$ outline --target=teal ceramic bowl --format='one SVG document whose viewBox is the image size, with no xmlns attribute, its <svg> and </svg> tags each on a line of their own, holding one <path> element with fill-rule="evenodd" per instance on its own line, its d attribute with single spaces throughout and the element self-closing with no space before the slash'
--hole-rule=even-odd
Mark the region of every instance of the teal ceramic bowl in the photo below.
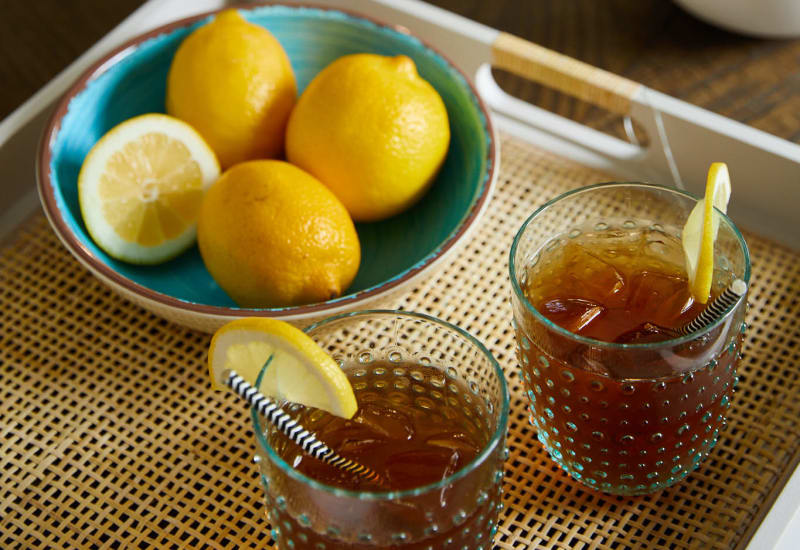
<svg viewBox="0 0 800 550">
<path fill-rule="evenodd" d="M 275 317 L 303 326 L 323 317 L 350 310 L 392 306 L 402 293 L 435 271 L 467 239 L 487 205 L 497 171 L 497 145 L 486 108 L 465 76 L 439 53 L 407 31 L 356 14 L 326 9 L 277 5 L 249 5 L 239 10 L 248 21 L 266 27 L 281 42 L 291 61 L 300 93 L 319 71 L 342 55 L 365 52 L 388 55 L 405 54 L 413 59 L 421 76 L 435 87 L 444 100 L 450 120 L 451 142 L 444 166 L 426 196 L 410 210 L 382 222 L 356 224 L 362 248 L 362 265 L 351 287 L 338 299 L 298 307 L 254 309 L 238 307 L 210 276 L 196 246 L 171 261 L 155 266 L 130 265 L 107 256 L 91 239 L 82 220 L 78 203 L 77 182 L 80 166 L 92 146 L 114 125 L 139 114 L 165 111 L 166 76 L 174 54 L 184 38 L 215 15 L 207 14 L 178 21 L 144 34 L 107 55 L 86 72 L 63 97 L 50 120 L 41 143 L 37 174 L 39 191 L 45 213 L 62 242 L 93 274 L 124 296 L 169 319 L 196 329 L 211 331 L 230 319 L 248 316 Z"/>
</svg>

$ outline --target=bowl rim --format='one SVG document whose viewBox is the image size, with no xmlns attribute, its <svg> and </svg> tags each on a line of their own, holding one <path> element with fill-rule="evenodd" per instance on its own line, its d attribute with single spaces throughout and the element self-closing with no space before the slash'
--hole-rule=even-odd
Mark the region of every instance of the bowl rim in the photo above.
<svg viewBox="0 0 800 550">
<path fill-rule="evenodd" d="M 172 21 L 138 35 L 111 50 L 89 66 L 61 97 L 46 123 L 39 142 L 36 166 L 36 178 L 38 194 L 47 218 L 59 238 L 68 250 L 96 276 L 151 303 L 197 314 L 234 318 L 249 316 L 264 316 L 276 318 L 301 318 L 310 314 L 316 315 L 357 304 L 366 299 L 379 296 L 416 278 L 449 252 L 476 223 L 484 210 L 496 181 L 498 164 L 498 144 L 489 109 L 478 93 L 472 80 L 443 53 L 402 25 L 390 24 L 352 10 L 309 4 L 285 4 L 278 1 L 261 1 L 235 4 Z M 425 48 L 442 58 L 463 80 L 474 99 L 485 125 L 488 145 L 485 184 L 482 192 L 454 232 L 425 257 L 399 274 L 375 286 L 330 300 L 305 305 L 276 308 L 248 308 L 203 304 L 179 298 L 151 289 L 123 275 L 96 256 L 69 228 L 57 204 L 54 186 L 51 177 L 52 146 L 73 98 L 86 89 L 91 82 L 109 69 L 120 55 L 148 40 L 174 31 L 226 10 L 233 9 L 249 11 L 268 6 L 281 6 L 296 10 L 311 9 L 341 13 L 414 38 Z"/>
</svg>

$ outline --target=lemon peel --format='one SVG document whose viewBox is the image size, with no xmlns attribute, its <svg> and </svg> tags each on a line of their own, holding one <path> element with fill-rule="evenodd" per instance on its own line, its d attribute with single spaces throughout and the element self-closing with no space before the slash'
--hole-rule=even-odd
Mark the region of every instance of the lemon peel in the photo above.
<svg viewBox="0 0 800 550">
<path fill-rule="evenodd" d="M 719 215 L 714 209 L 726 214 L 731 192 L 730 177 L 726 163 L 716 162 L 710 165 L 705 190 L 705 197 L 699 200 L 689 215 L 682 231 L 682 242 L 685 258 L 690 291 L 695 300 L 704 304 L 709 300 L 714 268 L 714 245 L 719 228 Z"/>
<path fill-rule="evenodd" d="M 258 158 L 276 158 L 282 156 L 286 124 L 296 100 L 297 90 L 296 80 L 288 57 L 280 42 L 266 28 L 246 20 L 237 9 L 229 9 L 222 12 L 211 21 L 195 30 L 185 38 L 174 55 L 167 78 L 166 103 L 167 113 L 188 122 L 205 138 L 216 153 L 222 167 L 226 169 L 240 162 Z"/>
<path fill-rule="evenodd" d="M 226 171 L 208 191 L 203 201 L 198 219 L 197 240 L 200 253 L 208 271 L 221 288 L 240 306 L 255 308 L 292 306 L 320 302 L 340 296 L 351 284 L 359 269 L 361 252 L 357 231 L 345 208 L 332 192 L 316 179 L 296 166 L 278 160 L 256 160 L 238 164 Z"/>
<path fill-rule="evenodd" d="M 258 391 L 270 397 L 321 409 L 340 417 L 351 418 L 357 410 L 357 404 L 351 384 L 338 364 L 304 332 L 285 322 L 275 319 L 252 317 L 232 321 L 219 328 L 212 338 L 209 350 L 208 365 L 212 387 L 217 390 L 224 390 L 223 382 L 229 371 L 233 370 L 251 385 L 255 385 L 259 373 L 264 365 L 272 358 L 262 378 Z"/>
<path fill-rule="evenodd" d="M 374 222 L 399 214 L 418 202 L 431 186 L 446 158 L 450 141 L 450 127 L 446 106 L 436 89 L 418 74 L 413 60 L 406 56 L 389 57 L 373 54 L 354 54 L 341 57 L 322 70 L 306 87 L 290 117 L 286 134 L 286 160 L 307 171 L 332 190 L 356 222 Z"/>
</svg>

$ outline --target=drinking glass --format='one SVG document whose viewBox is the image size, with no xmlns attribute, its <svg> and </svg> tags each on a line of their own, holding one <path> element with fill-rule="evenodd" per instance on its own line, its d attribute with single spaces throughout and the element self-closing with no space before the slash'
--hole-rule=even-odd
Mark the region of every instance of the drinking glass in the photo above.
<svg viewBox="0 0 800 550">
<path fill-rule="evenodd" d="M 359 377 L 371 381 L 369 391 L 388 392 L 411 389 L 414 400 L 404 406 L 416 407 L 428 415 L 441 414 L 444 406 L 459 407 L 483 433 L 486 442 L 478 455 L 463 468 L 430 485 L 406 490 L 388 490 L 380 492 L 354 491 L 326 485 L 301 473 L 285 461 L 278 452 L 282 436 L 269 428 L 254 409 L 251 414 L 257 442 L 257 460 L 265 492 L 266 508 L 273 536 L 281 549 L 329 550 L 387 548 L 402 550 L 458 548 L 490 550 L 495 532 L 500 503 L 509 401 L 502 370 L 483 344 L 458 327 L 423 314 L 396 311 L 375 310 L 338 315 L 314 324 L 304 330 L 342 366 L 357 366 L 351 378 L 357 397 L 363 389 Z M 423 385 L 415 364 L 441 367 L 441 376 L 431 385 Z"/>
<path fill-rule="evenodd" d="M 518 357 L 530 405 L 529 420 L 550 456 L 574 478 L 593 488 L 621 495 L 644 494 L 667 487 L 686 477 L 706 457 L 717 442 L 737 382 L 736 369 L 745 328 L 746 296 L 742 297 L 716 321 L 694 333 L 654 343 L 611 343 L 581 336 L 551 322 L 531 304 L 522 289 L 537 282 L 528 278 L 542 251 L 567 244 L 589 228 L 598 235 L 596 245 L 601 250 L 603 238 L 638 229 L 677 237 L 697 199 L 677 189 L 638 183 L 608 183 L 573 190 L 546 203 L 526 220 L 514 239 L 510 254 L 513 320 L 518 346 Z M 749 252 L 741 234 L 729 218 L 720 213 L 719 235 L 715 244 L 716 267 L 749 284 L 750 274 Z M 654 239 L 651 246 L 660 246 L 659 239 Z"/>
</svg>

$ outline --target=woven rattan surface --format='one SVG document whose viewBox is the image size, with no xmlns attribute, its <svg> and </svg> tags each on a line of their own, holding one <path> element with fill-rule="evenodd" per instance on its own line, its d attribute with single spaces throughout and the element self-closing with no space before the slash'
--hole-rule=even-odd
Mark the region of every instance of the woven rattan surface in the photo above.
<svg viewBox="0 0 800 550">
<path fill-rule="evenodd" d="M 254 443 L 245 407 L 232 396 L 208 390 L 205 361 L 209 336 L 163 321 L 107 290 L 66 252 L 41 215 L 22 227 L 0 255 L 0 548 L 188 548 L 262 548 L 272 546 L 252 458 Z M 747 337 L 729 424 L 711 457 L 681 484 L 651 496 L 634 498 L 607 497 L 573 482 L 547 458 L 527 421 L 526 403 L 516 366 L 507 277 L 507 254 L 515 230 L 537 205 L 570 188 L 608 179 L 605 175 L 503 136 L 501 173 L 495 195 L 479 231 L 451 265 L 403 298 L 402 308 L 427 312 L 461 325 L 488 345 L 505 370 L 512 397 L 506 484 L 496 547 L 501 549 L 702 548 L 726 549 L 744 546 L 800 456 L 800 379 L 796 368 L 800 354 L 800 264 L 796 253 L 748 234 L 754 262 Z"/>
</svg>

